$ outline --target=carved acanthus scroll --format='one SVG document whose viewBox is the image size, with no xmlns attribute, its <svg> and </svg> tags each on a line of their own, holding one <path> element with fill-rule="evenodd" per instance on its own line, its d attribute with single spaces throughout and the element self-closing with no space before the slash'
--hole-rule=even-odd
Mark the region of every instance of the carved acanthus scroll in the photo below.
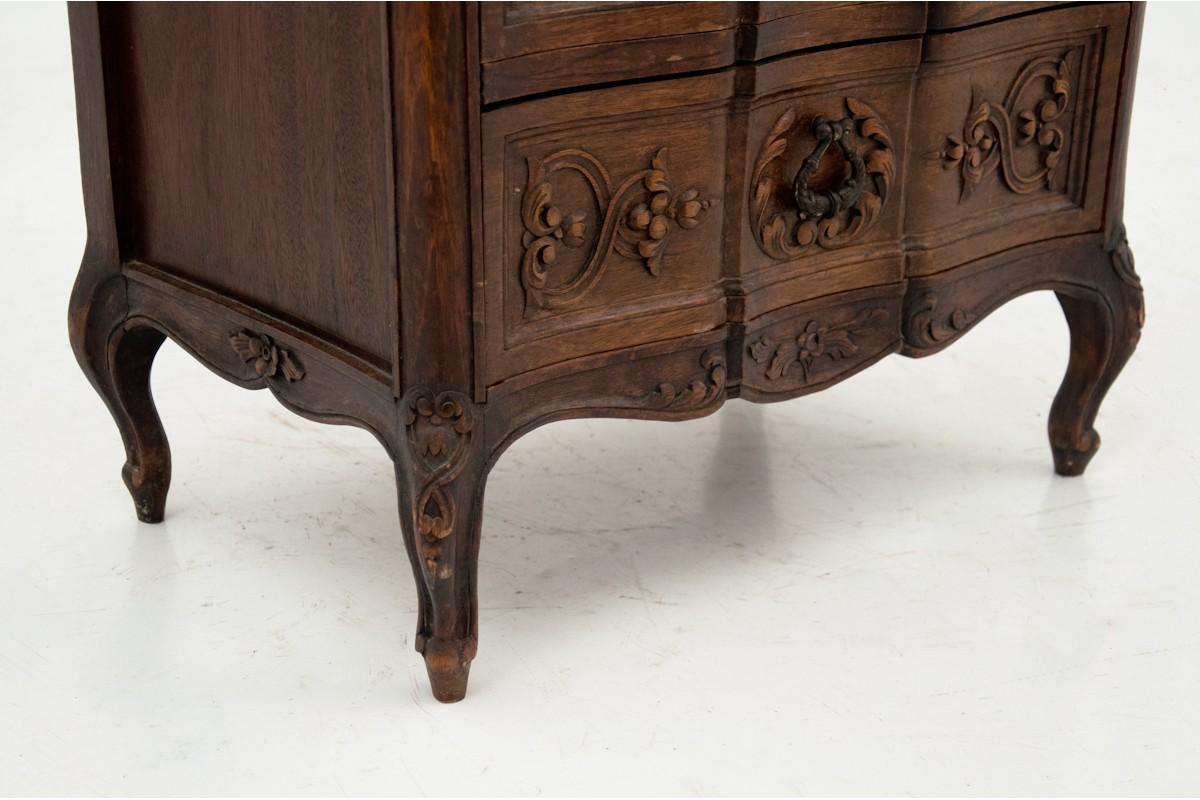
<svg viewBox="0 0 1200 800">
<path fill-rule="evenodd" d="M 862 101 L 847 96 L 844 101 L 849 116 L 828 143 L 818 137 L 818 158 L 836 137 L 850 173 L 842 185 L 854 180 L 853 191 L 815 192 L 808 188 L 808 175 L 801 170 L 805 179 L 801 188 L 793 187 L 793 177 L 784 174 L 786 157 L 803 124 L 795 109 L 791 107 L 779 117 L 765 138 L 752 173 L 752 194 L 749 208 L 751 227 L 761 250 L 772 258 L 783 260 L 798 257 L 812 245 L 829 250 L 851 244 L 874 225 L 886 201 L 895 177 L 894 149 L 890 133 L 875 110 Z M 807 195 L 827 195 L 829 202 L 819 204 L 825 212 L 817 216 L 799 208 L 797 198 L 801 190 Z M 849 202 L 836 202 L 842 196 L 851 198 Z"/>
<path fill-rule="evenodd" d="M 1002 104 L 993 103 L 978 88 L 974 88 L 970 109 L 961 134 L 948 134 L 942 148 L 926 155 L 930 158 L 941 160 L 945 169 L 959 168 L 961 173 L 960 202 L 966 200 L 985 177 L 998 169 L 1006 187 L 1015 193 L 1026 194 L 1042 189 L 1053 189 L 1067 142 L 1061 120 L 1072 97 L 1069 52 L 1060 56 L 1042 56 L 1027 63 L 1016 76 Z M 1036 149 L 1038 167 L 1030 172 L 1023 172 L 1015 157 L 1018 148 Z M 1035 100 L 1026 101 L 1030 89 L 1036 87 L 1040 82 L 1044 88 Z"/>
<path fill-rule="evenodd" d="M 677 189 L 668 169 L 668 151 L 664 146 L 652 156 L 650 167 L 627 177 L 613 188 L 607 170 L 594 156 L 580 149 L 561 150 L 542 159 L 528 158 L 529 178 L 521 213 L 524 229 L 521 277 L 526 297 L 526 313 L 570 307 L 588 293 L 602 277 L 613 251 L 626 258 L 641 262 L 648 275 L 659 276 L 669 240 L 674 229 L 690 230 L 700 224 L 703 212 L 716 203 L 715 199 L 702 197 L 699 188 Z M 561 170 L 571 170 L 583 177 L 601 213 L 589 230 L 588 213 L 579 210 L 563 211 L 555 202 L 550 176 Z M 547 271 L 560 257 L 560 248 L 580 249 L 590 242 L 591 249 L 584 265 L 567 281 L 552 284 Z"/>
<path fill-rule="evenodd" d="M 703 352 L 700 362 L 706 374 L 680 387 L 670 382 L 663 382 L 652 392 L 638 399 L 642 401 L 649 401 L 650 405 L 659 409 L 681 410 L 701 408 L 718 400 L 724 391 L 727 378 L 726 364 L 723 349 L 717 348 Z"/>
<path fill-rule="evenodd" d="M 417 484 L 412 509 L 418 550 L 428 575 L 443 580 L 453 573 L 452 559 L 443 560 L 443 541 L 454 532 L 458 509 L 453 493 L 447 489 L 462 471 L 468 460 L 470 439 L 474 428 L 470 403 L 465 396 L 457 392 L 449 391 L 435 395 L 428 388 L 418 387 L 410 391 L 404 401 L 404 423 Z"/>
<path fill-rule="evenodd" d="M 939 309 L 939 298 L 934 292 L 926 292 L 907 319 L 905 339 L 911 344 L 921 348 L 929 348 L 945 342 L 965 330 L 977 319 L 977 315 L 964 309 L 956 307 L 947 311 Z"/>
</svg>

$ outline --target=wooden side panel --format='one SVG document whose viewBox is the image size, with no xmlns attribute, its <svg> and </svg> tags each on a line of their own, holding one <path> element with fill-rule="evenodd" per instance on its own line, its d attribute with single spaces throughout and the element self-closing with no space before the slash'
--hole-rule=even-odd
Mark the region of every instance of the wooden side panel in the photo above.
<svg viewBox="0 0 1200 800">
<path fill-rule="evenodd" d="M 390 171 L 391 148 L 384 6 L 361 4 L 145 4 L 104 4 L 100 9 L 108 84 L 117 98 L 110 112 L 118 185 L 118 217 L 122 258 L 145 261 L 326 334 L 386 369 L 394 362 L 396 284 Z"/>
</svg>

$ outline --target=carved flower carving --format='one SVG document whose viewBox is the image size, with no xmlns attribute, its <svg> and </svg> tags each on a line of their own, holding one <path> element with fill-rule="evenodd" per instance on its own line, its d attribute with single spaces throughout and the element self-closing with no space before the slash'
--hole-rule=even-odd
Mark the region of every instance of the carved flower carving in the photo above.
<svg viewBox="0 0 1200 800">
<path fill-rule="evenodd" d="M 966 142 L 958 135 L 948 135 L 946 145 L 942 153 L 945 162 L 944 166 L 948 169 L 958 166 L 961 162 L 965 162 L 963 168 L 965 172 L 972 173 L 978 171 L 986 158 L 993 151 L 995 144 L 995 138 L 980 131 L 971 141 Z"/>
<path fill-rule="evenodd" d="M 437 401 L 431 395 L 421 395 L 416 398 L 412 405 L 410 425 L 416 429 L 420 424 L 420 434 L 414 438 L 417 452 L 423 456 L 446 457 L 451 452 L 451 434 L 463 435 L 469 432 L 471 428 L 470 418 L 466 415 L 461 403 L 452 398 L 444 397 Z"/>
<path fill-rule="evenodd" d="M 448 489 L 465 465 L 468 456 L 467 447 L 473 427 L 471 413 L 467 399 L 457 392 L 448 391 L 435 395 L 426 387 L 414 387 L 406 398 L 404 421 L 416 477 L 419 481 L 412 507 L 416 530 L 423 536 L 417 544 L 428 574 L 439 579 L 446 579 L 453 573 L 452 564 L 442 560 L 443 551 L 440 542 L 454 533 L 457 514 L 457 503 L 454 493 Z"/>
<path fill-rule="evenodd" d="M 529 215 L 526 220 L 526 229 L 522 237 L 523 246 L 528 248 L 538 241 L 538 259 L 543 267 L 553 263 L 557 258 L 557 243 L 573 248 L 579 248 L 584 244 L 587 228 L 585 211 L 574 211 L 564 216 L 559 207 L 550 203 L 551 189 L 549 183 L 543 183 L 533 189 L 533 204 Z"/>
<path fill-rule="evenodd" d="M 888 314 L 883 308 L 865 309 L 849 322 L 837 324 L 822 324 L 812 319 L 793 337 L 780 341 L 768 336 L 763 336 L 748 346 L 751 357 L 756 363 L 765 365 L 764 378 L 772 381 L 780 379 L 795 365 L 800 367 L 803 384 L 809 381 L 814 363 L 821 358 L 837 361 L 858 354 L 860 339 L 871 334 Z"/>
<path fill-rule="evenodd" d="M 698 188 L 692 188 L 675 195 L 667 168 L 667 148 L 661 148 L 652 160 L 652 167 L 644 176 L 642 184 L 650 197 L 631 208 L 625 219 L 625 226 L 621 233 L 623 241 L 618 243 L 618 250 L 628 257 L 642 259 L 647 272 L 658 277 L 672 223 L 687 231 L 699 225 L 701 212 L 711 207 L 714 201 L 710 199 L 701 199 Z"/>
<path fill-rule="evenodd" d="M 258 335 L 245 331 L 241 331 L 230 336 L 230 341 L 233 348 L 244 361 L 251 362 L 257 375 L 268 378 L 281 374 L 287 382 L 300 381 L 304 376 L 304 370 L 290 352 L 275 345 L 267 335 Z"/>
</svg>

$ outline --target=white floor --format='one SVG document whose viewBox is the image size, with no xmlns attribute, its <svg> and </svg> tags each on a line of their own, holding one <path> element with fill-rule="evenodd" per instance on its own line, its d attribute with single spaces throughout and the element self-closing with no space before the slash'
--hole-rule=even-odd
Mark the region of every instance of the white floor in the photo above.
<svg viewBox="0 0 1200 800">
<path fill-rule="evenodd" d="M 482 557 L 482 640 L 466 702 L 448 707 L 432 701 L 412 640 L 415 596 L 398 528 L 390 461 L 367 433 L 309 423 L 286 412 L 268 396 L 230 387 L 171 345 L 159 356 L 154 386 L 174 446 L 175 476 L 164 526 L 138 525 L 118 474 L 123 453 L 114 426 L 71 358 L 65 331 L 65 306 L 83 242 L 65 14 L 62 4 L 0 8 L 0 239 L 4 258 L 0 321 L 0 794 L 459 793 L 1183 794 L 1200 792 L 1200 449 L 1196 229 L 1200 172 L 1193 144 L 1200 118 L 1192 39 L 1200 8 L 1153 5 L 1148 16 L 1130 171 L 1128 230 L 1148 292 L 1149 325 L 1138 353 L 1111 393 L 1098 424 L 1106 443 L 1084 479 L 1054 477 L 1043 426 L 1066 360 L 1067 332 L 1052 295 L 1029 296 L 1006 307 L 946 354 L 919 362 L 894 357 L 835 390 L 768 408 L 733 402 L 718 415 L 686 425 L 611 421 L 558 423 L 520 440 L 496 466 L 488 489 Z"/>
</svg>

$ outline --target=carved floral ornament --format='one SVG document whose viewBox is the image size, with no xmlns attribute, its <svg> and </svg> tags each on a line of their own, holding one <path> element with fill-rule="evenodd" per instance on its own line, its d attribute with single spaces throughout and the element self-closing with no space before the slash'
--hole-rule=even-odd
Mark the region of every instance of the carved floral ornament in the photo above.
<svg viewBox="0 0 1200 800">
<path fill-rule="evenodd" d="M 1014 193 L 1026 194 L 1042 189 L 1053 189 L 1067 140 L 1061 122 L 1071 98 L 1071 76 L 1067 53 L 1060 56 L 1043 56 L 1030 61 L 1022 67 L 1001 104 L 994 103 L 978 88 L 973 89 L 971 104 L 961 134 L 948 134 L 943 147 L 927 154 L 928 159 L 941 160 L 945 169 L 959 169 L 961 173 L 960 202 L 966 200 L 987 175 L 998 170 L 1004 183 Z M 1034 149 L 1037 155 L 1038 167 L 1031 172 L 1023 172 L 1015 157 L 1018 148 Z M 1030 90 L 1040 85 L 1043 89 L 1036 99 L 1028 100 Z"/>
<path fill-rule="evenodd" d="M 468 445 L 474 427 L 469 401 L 458 392 L 446 391 L 435 396 L 428 388 L 416 387 L 404 399 L 404 423 L 415 475 L 418 480 L 412 510 L 418 539 L 417 546 L 428 575 L 433 578 L 444 579 L 452 576 L 452 560 L 442 561 L 443 541 L 454 531 L 457 509 L 455 497 L 446 489 L 460 474 L 468 459 Z"/>
<path fill-rule="evenodd" d="M 659 276 L 669 243 L 677 229 L 685 231 L 697 227 L 716 199 L 702 197 L 699 188 L 677 189 L 668 166 L 668 150 L 664 146 L 652 157 L 650 167 L 627 177 L 614 188 L 606 168 L 592 155 L 580 149 L 562 149 L 542 159 L 528 158 L 529 177 L 521 211 L 523 225 L 521 278 L 526 297 L 526 313 L 568 307 L 581 299 L 594 287 L 608 266 L 613 251 L 627 259 L 640 262 L 649 276 Z M 571 170 L 582 176 L 600 210 L 600 217 L 592 223 L 587 212 L 578 209 L 564 210 L 555 204 L 551 176 L 561 170 Z M 580 249 L 590 247 L 585 263 L 569 280 L 551 284 L 548 271 L 560 256 L 560 248 Z"/>
<path fill-rule="evenodd" d="M 802 383 L 809 383 L 814 362 L 823 358 L 834 362 L 858 354 L 859 340 L 871 334 L 889 315 L 883 307 L 863 310 L 850 321 L 834 324 L 824 324 L 811 319 L 795 334 L 790 334 L 781 341 L 767 335 L 760 337 L 748 346 L 749 355 L 757 363 L 765 366 L 764 376 L 767 381 L 781 380 L 794 366 L 800 369 Z"/>
<path fill-rule="evenodd" d="M 256 374 L 267 379 L 280 375 L 289 383 L 301 380 L 306 373 L 294 355 L 277 345 L 267 335 L 255 334 L 244 330 L 233 334 L 229 337 L 231 345 L 237 354 L 247 363 L 253 362 Z"/>
<path fill-rule="evenodd" d="M 865 102 L 847 96 L 844 101 L 848 118 L 832 124 L 819 117 L 814 120 L 802 119 L 795 108 L 787 108 L 767 133 L 753 168 L 749 209 L 751 227 L 761 250 L 778 261 L 798 257 L 813 246 L 831 250 L 852 244 L 875 224 L 888 197 L 895 177 L 895 156 L 891 135 L 875 110 Z M 812 191 L 806 183 L 826 149 L 836 140 L 849 172 L 837 190 Z M 796 142 L 809 140 L 801 134 L 805 127 L 811 128 L 819 143 L 794 177 L 784 172 Z"/>
</svg>

